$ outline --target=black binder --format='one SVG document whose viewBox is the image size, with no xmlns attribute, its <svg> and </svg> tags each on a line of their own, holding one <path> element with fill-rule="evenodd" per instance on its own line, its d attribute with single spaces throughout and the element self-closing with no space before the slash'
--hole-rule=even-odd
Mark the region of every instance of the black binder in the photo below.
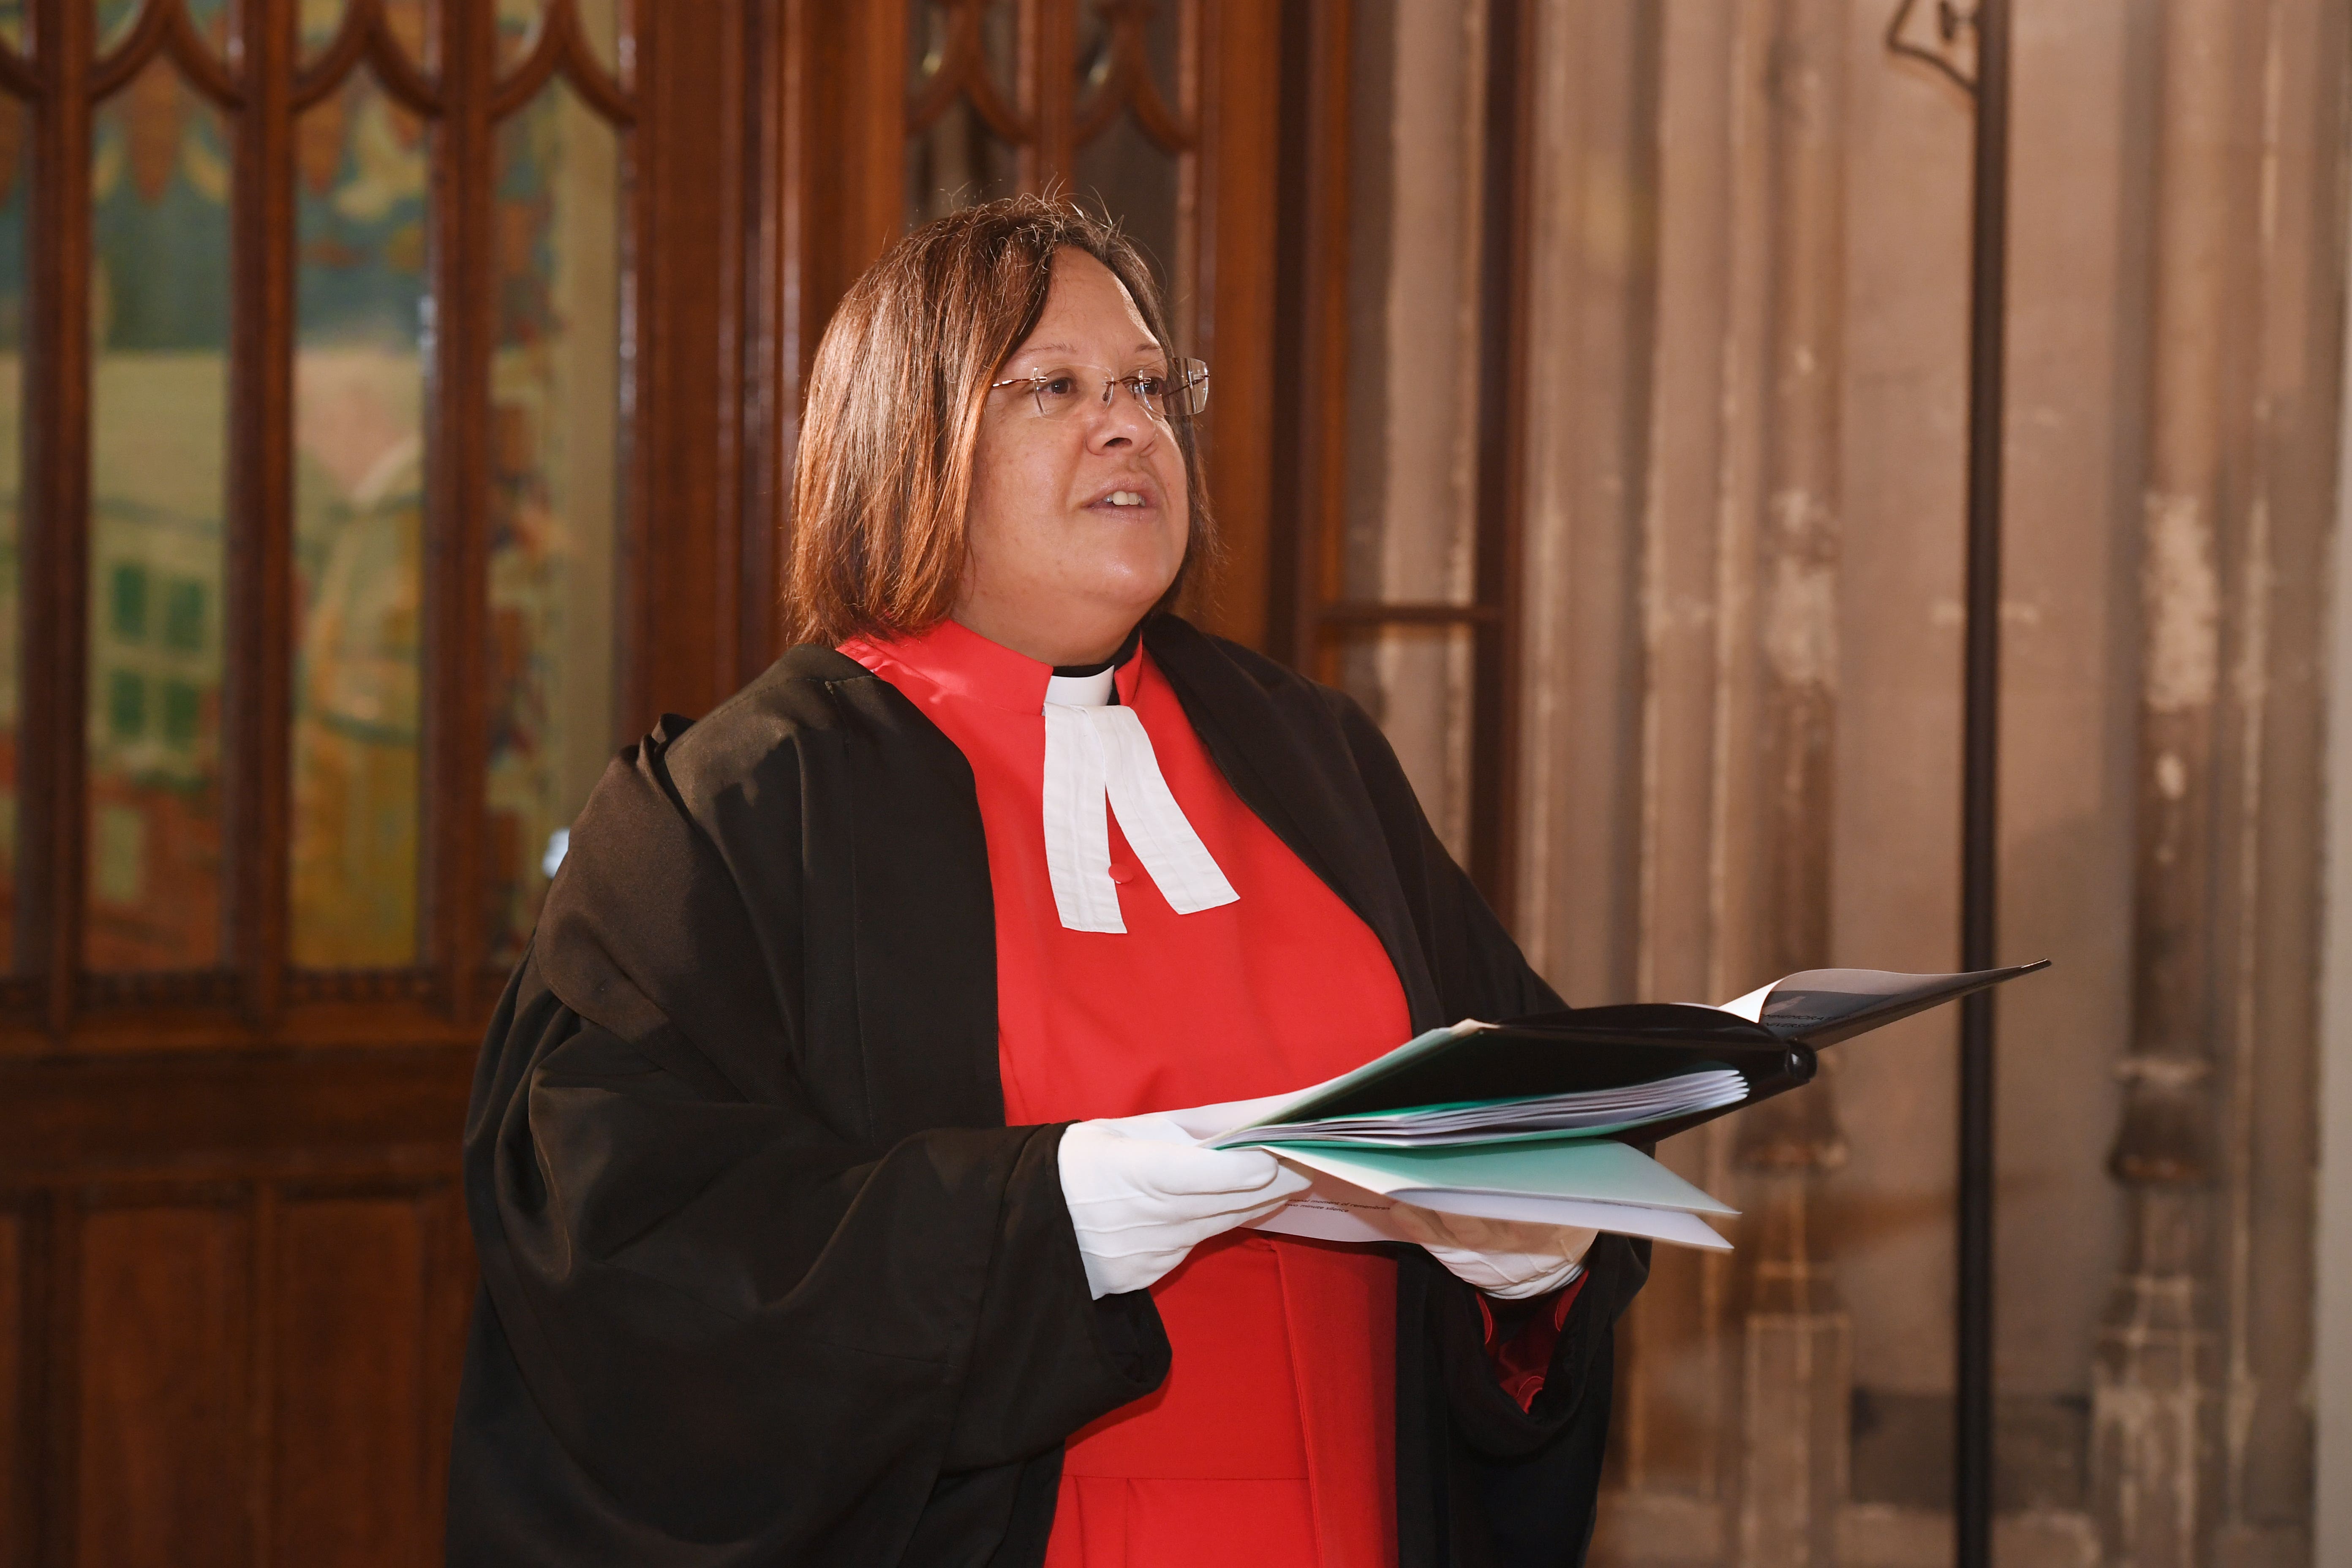
<svg viewBox="0 0 2352 1568">
<path fill-rule="evenodd" d="M 1284 1107 L 1280 1119 L 1285 1123 L 1445 1104 L 1501 1100 L 1635 1085 L 1718 1066 L 1738 1072 L 1748 1089 L 1738 1103 L 1615 1131 L 1618 1141 L 1648 1144 L 1804 1084 L 1816 1076 L 1819 1049 L 1914 1014 L 2048 966 L 2044 961 L 1984 971 L 1934 975 L 1865 970 L 1818 970 L 1793 973 L 1774 984 L 1755 1022 L 1717 1007 L 1678 1004 L 1633 1004 L 1574 1009 L 1471 1026 L 1406 1058 L 1351 1074 L 1318 1095 Z"/>
</svg>

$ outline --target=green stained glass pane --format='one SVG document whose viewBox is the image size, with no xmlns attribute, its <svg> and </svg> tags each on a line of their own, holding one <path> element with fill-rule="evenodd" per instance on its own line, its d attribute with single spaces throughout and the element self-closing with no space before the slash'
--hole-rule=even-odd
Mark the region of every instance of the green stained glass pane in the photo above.
<svg viewBox="0 0 2352 1568">
<path fill-rule="evenodd" d="M 115 636 L 125 643 L 145 640 L 148 624 L 148 572 L 144 564 L 134 562 L 117 563 L 110 573 L 112 621 Z"/>
<path fill-rule="evenodd" d="M 167 744 L 184 748 L 194 744 L 201 731 L 203 698 L 197 688 L 184 681 L 167 679 L 161 686 L 161 729 Z"/>
<path fill-rule="evenodd" d="M 21 698 L 21 606 L 20 540 L 23 422 L 22 355 L 29 207 L 31 119 L 23 104 L 0 96 L 0 968 L 7 967 L 16 950 L 17 742 Z M 9 16 L 20 19 L 22 5 L 1 0 Z"/>
<path fill-rule="evenodd" d="M 185 579 L 176 579 L 168 584 L 163 597 L 163 646 L 179 652 L 197 652 L 204 647 L 206 635 L 205 619 L 206 590 L 205 583 Z"/>
<path fill-rule="evenodd" d="M 25 22 L 26 0 L 0 0 L 0 42 L 21 54 L 25 47 Z"/>
<path fill-rule="evenodd" d="M 492 907 L 499 963 L 519 954 L 546 888 L 551 836 L 568 827 L 614 748 L 614 568 L 622 519 L 622 146 L 614 130 L 566 88 L 552 87 L 501 126 L 497 169 L 499 309 L 492 374 L 492 499 L 489 580 L 492 658 L 488 783 L 495 872 Z"/>
<path fill-rule="evenodd" d="M 418 949 L 425 410 L 422 336 L 426 292 L 428 163 L 425 127 L 361 72 L 298 122 L 296 445 L 297 634 L 290 865 L 290 959 L 306 968 L 384 968 L 414 963 Z"/>
<path fill-rule="evenodd" d="M 99 971 L 196 970 L 220 961 L 222 921 L 220 689 L 224 675 L 217 616 L 199 615 L 193 637 L 158 637 L 157 620 L 171 618 L 171 596 L 194 587 L 201 604 L 218 604 L 223 579 L 228 357 L 232 132 L 161 59 L 97 109 L 91 164 L 93 342 L 88 799 L 89 858 L 83 961 Z M 173 680 L 197 693 L 195 723 L 177 743 L 168 742 L 149 710 L 151 688 Z M 195 6 L 200 27 L 222 16 L 220 6 Z"/>
<path fill-rule="evenodd" d="M 138 673 L 118 668 L 109 672 L 107 697 L 109 725 L 114 738 L 121 741 L 136 741 L 144 735 L 146 728 L 146 682 Z"/>
</svg>

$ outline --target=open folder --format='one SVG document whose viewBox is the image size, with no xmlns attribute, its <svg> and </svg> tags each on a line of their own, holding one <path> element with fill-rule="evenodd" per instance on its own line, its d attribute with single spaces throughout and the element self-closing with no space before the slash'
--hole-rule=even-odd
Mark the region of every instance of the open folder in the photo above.
<svg viewBox="0 0 2352 1568">
<path fill-rule="evenodd" d="M 1170 1119 L 1188 1136 L 1219 1148 L 1262 1147 L 1312 1176 L 1317 1185 L 1259 1228 L 1337 1240 L 1410 1239 L 1391 1213 L 1399 1204 L 1462 1215 L 1596 1229 L 1721 1250 L 1729 1246 L 1702 1217 L 1737 1213 L 1635 1149 L 1811 1081 L 1822 1047 L 2047 966 L 2043 962 L 1979 972 L 1924 975 L 1865 970 L 1801 971 L 1725 1005 L 1641 1004 L 1578 1009 L 1496 1023 L 1471 1020 L 1420 1036 L 1346 1075 L 1292 1094 L 1174 1112 Z"/>
</svg>

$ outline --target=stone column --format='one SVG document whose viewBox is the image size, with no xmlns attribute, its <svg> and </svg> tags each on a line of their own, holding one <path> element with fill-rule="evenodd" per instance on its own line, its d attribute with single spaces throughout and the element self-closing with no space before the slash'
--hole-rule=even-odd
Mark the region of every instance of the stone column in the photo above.
<svg viewBox="0 0 2352 1568">
<path fill-rule="evenodd" d="M 1738 1163 L 1753 1174 L 1747 1186 L 1762 1221 L 1744 1338 L 1742 1502 L 1739 1518 L 1739 1562 L 1747 1568 L 1827 1568 L 1837 1562 L 1837 1513 L 1848 1497 L 1852 1379 L 1851 1328 L 1827 1264 L 1818 1257 L 1809 1235 L 1811 1189 L 1821 1172 L 1841 1163 L 1844 1152 L 1829 1114 L 1785 1119 L 1776 1131 L 1759 1138 L 1742 1131 Z"/>
<path fill-rule="evenodd" d="M 2093 1373 L 2092 1488 L 2105 1563 L 2137 1568 L 2192 1568 L 2210 1531 L 2215 1378 L 2206 1260 L 2214 1122 L 2212 921 L 2215 714 L 2221 650 L 2216 537 L 2225 362 L 2226 252 L 2230 215 L 2232 0 L 2169 0 L 2164 10 L 2157 155 L 2149 442 L 2142 546 L 2143 615 L 2132 1032 L 2124 1119 L 2109 1167 L 2130 1196 L 2129 1250 L 2102 1323 Z"/>
<path fill-rule="evenodd" d="M 1761 791 L 1756 951 L 1769 966 L 1758 980 L 1828 963 L 1837 660 L 1841 377 L 1844 237 L 1842 124 L 1846 0 L 1780 0 L 1766 70 L 1769 126 L 1769 310 L 1765 388 L 1764 512 L 1758 535 L 1757 620 L 1761 671 L 1757 782 Z M 1745 1331 L 1739 1562 L 1752 1568 L 1834 1563 L 1838 1507 L 1846 1500 L 1851 1386 L 1851 1326 L 1810 1236 L 1814 1183 L 1844 1156 L 1829 1079 L 1741 1116 L 1737 1156 L 1764 1212 Z"/>
</svg>

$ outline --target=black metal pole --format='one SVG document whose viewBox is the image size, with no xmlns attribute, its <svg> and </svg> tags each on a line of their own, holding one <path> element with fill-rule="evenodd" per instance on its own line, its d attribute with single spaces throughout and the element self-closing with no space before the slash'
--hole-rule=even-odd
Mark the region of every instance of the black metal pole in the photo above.
<svg viewBox="0 0 2352 1568">
<path fill-rule="evenodd" d="M 2008 0 L 1980 0 L 1978 6 L 1969 383 L 1962 866 L 1961 968 L 1977 971 L 1995 964 L 2004 349 L 2010 40 Z M 1994 1432 L 1994 1004 L 1989 991 L 1962 1002 L 1960 1053 L 1954 1497 L 1957 1568 L 1990 1568 L 1992 1537 Z"/>
</svg>

